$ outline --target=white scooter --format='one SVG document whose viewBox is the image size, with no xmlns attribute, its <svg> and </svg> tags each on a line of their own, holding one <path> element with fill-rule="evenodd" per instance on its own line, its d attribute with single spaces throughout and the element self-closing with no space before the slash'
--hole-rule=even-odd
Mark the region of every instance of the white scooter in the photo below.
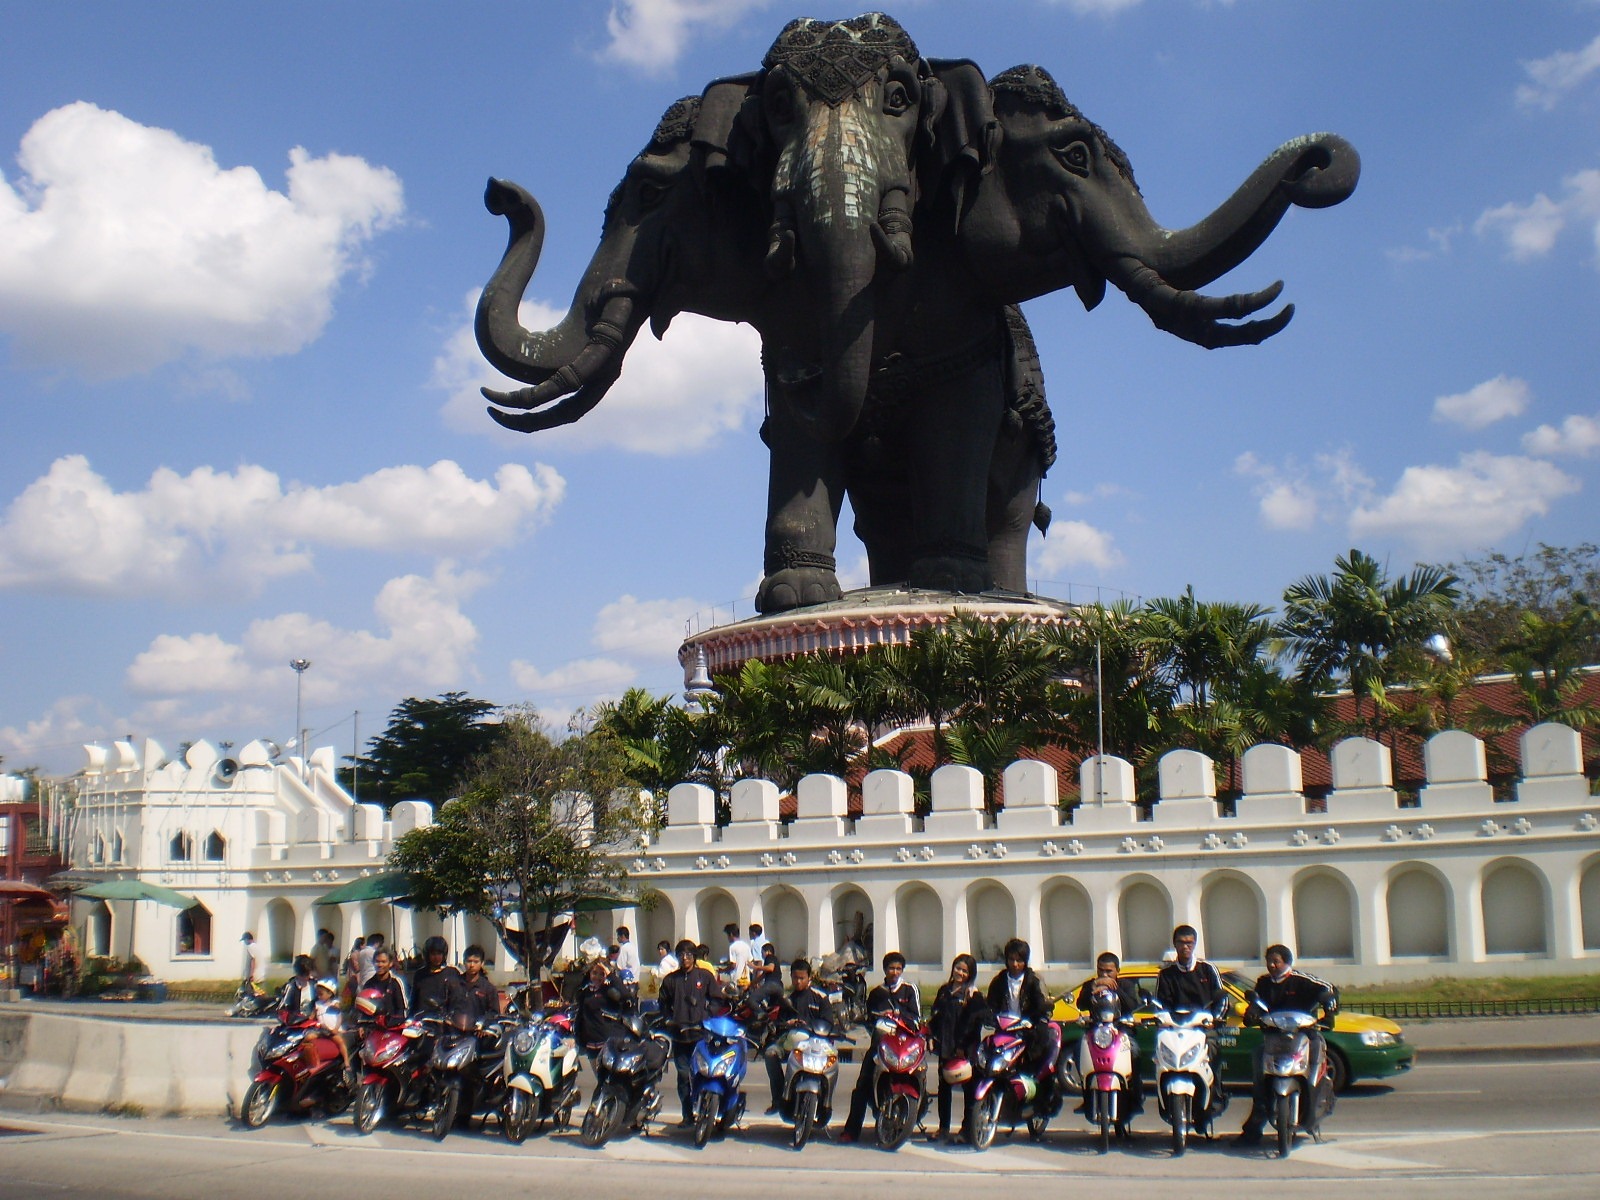
<svg viewBox="0 0 1600 1200">
<path fill-rule="evenodd" d="M 1227 1104 L 1226 1093 L 1213 1071 L 1209 1032 L 1214 1022 L 1213 1014 L 1207 1010 L 1171 1011 L 1152 1000 L 1148 1011 L 1140 1012 L 1158 1025 L 1154 1052 L 1159 1113 L 1170 1124 L 1173 1156 L 1184 1154 L 1191 1131 L 1210 1138 L 1214 1119 Z"/>
</svg>

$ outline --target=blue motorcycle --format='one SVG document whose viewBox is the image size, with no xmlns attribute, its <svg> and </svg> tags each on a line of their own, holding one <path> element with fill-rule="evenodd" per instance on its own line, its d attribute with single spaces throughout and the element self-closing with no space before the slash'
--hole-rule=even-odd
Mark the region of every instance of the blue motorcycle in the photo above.
<svg viewBox="0 0 1600 1200">
<path fill-rule="evenodd" d="M 748 1066 L 747 1046 L 751 1043 L 742 1024 L 726 1016 L 709 1017 L 701 1027 L 703 1035 L 691 1054 L 691 1106 L 695 1147 L 703 1147 L 714 1130 L 724 1135 L 738 1122 L 745 1108 L 745 1093 L 740 1089 Z"/>
</svg>

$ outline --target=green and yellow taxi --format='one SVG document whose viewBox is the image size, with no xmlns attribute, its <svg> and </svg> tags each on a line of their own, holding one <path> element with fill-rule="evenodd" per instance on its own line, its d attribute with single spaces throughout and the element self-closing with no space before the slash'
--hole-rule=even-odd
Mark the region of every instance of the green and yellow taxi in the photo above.
<svg viewBox="0 0 1600 1200">
<path fill-rule="evenodd" d="M 1344 1091 L 1355 1080 L 1391 1077 L 1409 1070 L 1415 1061 L 1415 1047 L 1405 1040 L 1400 1026 L 1387 1018 L 1339 1009 L 1332 1030 L 1324 1032 L 1336 1090 Z M 1218 970 L 1231 1003 L 1231 1012 L 1217 1032 L 1225 1082 L 1247 1084 L 1252 1080 L 1252 1053 L 1261 1043 L 1261 1029 L 1243 1024 L 1246 991 L 1254 987 L 1254 978 L 1237 970 Z M 1074 1054 L 1083 1029 L 1078 1023 L 1080 1013 L 1073 1001 L 1085 980 L 1081 980 L 1056 1002 L 1053 1017 L 1063 1023 L 1064 1053 Z M 1133 985 L 1142 996 L 1154 997 L 1160 964 L 1123 964 L 1119 978 Z M 1142 1069 L 1148 1078 L 1153 1077 L 1155 1026 L 1153 1022 L 1137 1022 L 1134 1031 Z"/>
</svg>

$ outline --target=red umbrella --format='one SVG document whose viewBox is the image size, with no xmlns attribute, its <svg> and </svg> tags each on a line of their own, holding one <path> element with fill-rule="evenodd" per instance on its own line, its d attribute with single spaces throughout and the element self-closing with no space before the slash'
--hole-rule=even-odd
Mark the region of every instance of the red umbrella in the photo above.
<svg viewBox="0 0 1600 1200">
<path fill-rule="evenodd" d="M 56 899 L 55 895 L 47 889 L 24 881 L 0 880 L 0 899 L 21 900 L 43 900 L 52 901 Z"/>
</svg>

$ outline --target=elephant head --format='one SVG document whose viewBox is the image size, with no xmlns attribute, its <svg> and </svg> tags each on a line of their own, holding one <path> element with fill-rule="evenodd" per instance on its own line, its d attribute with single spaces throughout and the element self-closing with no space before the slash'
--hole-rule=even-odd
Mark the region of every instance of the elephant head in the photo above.
<svg viewBox="0 0 1600 1200">
<path fill-rule="evenodd" d="M 1222 206 L 1190 228 L 1169 231 L 1156 223 L 1146 208 L 1127 156 L 1101 129 L 1070 104 L 1046 70 L 1031 66 L 1014 68 L 991 81 L 994 109 L 1001 133 L 992 179 L 986 178 L 961 216 L 961 237 L 970 268 L 1000 297 L 1011 303 L 1067 286 L 1074 287 L 1087 309 L 1099 303 L 1108 280 L 1139 304 L 1159 328 L 1206 348 L 1259 343 L 1284 328 L 1294 313 L 1290 304 L 1269 318 L 1231 324 L 1271 303 L 1282 290 L 1281 281 L 1256 292 L 1211 298 L 1196 291 L 1245 260 L 1268 236 L 1291 205 L 1316 208 L 1337 204 L 1351 194 L 1359 177 L 1359 157 L 1346 140 L 1328 133 L 1291 140 L 1272 154 Z"/>
<path fill-rule="evenodd" d="M 740 185 L 724 173 L 707 173 L 696 156 L 692 134 L 702 106 L 701 97 L 687 97 L 668 108 L 647 146 L 632 162 L 607 203 L 600 240 L 563 319 L 550 331 L 527 331 L 518 320 L 518 306 L 541 254 L 545 230 L 544 216 L 533 196 L 514 184 L 490 179 L 484 199 L 489 211 L 506 217 L 511 230 L 506 252 L 479 300 L 474 331 L 483 354 L 498 370 L 531 386 L 510 392 L 482 389 L 498 407 L 488 411 L 500 425 L 526 433 L 575 422 L 598 403 L 620 374 L 626 352 L 647 319 L 658 338 L 680 310 L 731 320 L 749 320 L 765 284 L 760 269 L 765 209 L 729 194 Z M 502 408 L 538 411 L 507 413 Z"/>
<path fill-rule="evenodd" d="M 891 17 L 874 13 L 839 22 L 798 19 L 786 26 L 763 60 L 763 72 L 755 84 L 760 111 L 748 120 L 770 166 L 771 223 L 766 254 L 766 268 L 776 278 L 798 275 L 808 320 L 796 323 L 788 343 L 768 348 L 775 379 L 798 422 L 820 440 L 836 441 L 850 434 L 864 403 L 872 368 L 879 270 L 901 271 L 912 262 L 912 212 L 916 199 L 917 152 L 929 139 L 946 101 L 945 89 L 906 33 Z"/>
</svg>

